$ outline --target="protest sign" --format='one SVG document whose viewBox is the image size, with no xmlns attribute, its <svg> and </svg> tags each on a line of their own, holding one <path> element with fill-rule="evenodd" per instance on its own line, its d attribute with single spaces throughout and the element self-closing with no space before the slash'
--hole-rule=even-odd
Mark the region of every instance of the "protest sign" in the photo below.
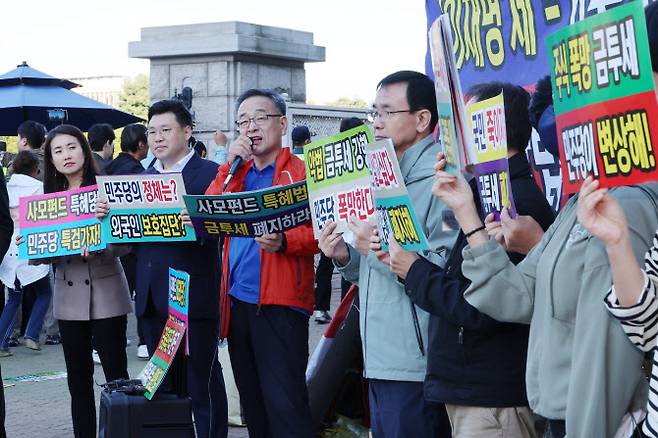
<svg viewBox="0 0 658 438">
<path fill-rule="evenodd" d="M 19 247 L 19 259 L 34 259 L 79 254 L 85 247 L 92 251 L 103 250 L 106 246 L 106 241 L 102 239 L 100 222 L 96 219 L 95 212 L 97 194 L 97 186 L 94 185 L 66 191 L 23 197 L 19 200 L 19 229 L 25 241 Z"/>
<path fill-rule="evenodd" d="M 470 146 L 474 159 L 474 168 L 478 190 L 484 214 L 494 213 L 494 217 L 498 221 L 503 207 L 509 208 L 511 217 L 516 216 L 512 193 L 508 166 L 506 125 L 503 92 L 497 96 L 471 104 L 467 108 L 468 130 L 470 134 Z"/>
<path fill-rule="evenodd" d="M 183 225 L 181 214 L 184 204 L 185 186 L 180 173 L 166 173 L 164 174 L 152 174 L 113 176 L 97 176 L 100 197 L 108 202 L 110 209 L 108 216 L 103 219 L 102 224 L 103 237 L 109 243 L 193 241 L 197 239 L 192 227 Z"/>
<path fill-rule="evenodd" d="M 657 161 L 655 148 L 658 144 L 658 128 L 653 121 L 658 120 L 658 105 L 656 101 L 644 11 L 641 2 L 633 2 L 587 19 L 552 34 L 546 42 L 550 55 L 550 67 L 564 187 L 566 193 L 576 193 L 586 176 L 591 175 L 600 180 L 601 187 L 637 184 L 657 179 L 656 167 Z"/>
<path fill-rule="evenodd" d="M 550 54 L 543 43 L 550 33 L 594 15 L 635 0 L 492 0 L 471 2 L 447 0 L 426 0 L 427 29 L 443 13 L 448 14 L 453 36 L 452 52 L 454 54 L 462 86 L 467 90 L 475 84 L 492 81 L 509 82 L 523 86 L 531 91 L 537 81 L 548 73 Z M 537 182 L 544 192 L 548 201 L 556 211 L 566 199 L 563 195 L 562 180 L 559 160 L 544 149 L 539 137 L 535 132 L 526 151 Z M 425 70 L 429 77 L 433 77 L 431 54 L 428 45 Z M 643 7 L 658 0 L 642 0 Z"/>
<path fill-rule="evenodd" d="M 184 199 L 193 224 L 198 233 L 202 235 L 216 238 L 220 235 L 232 237 L 255 237 L 270 233 L 280 233 L 312 221 L 309 208 L 307 187 L 304 180 L 290 185 L 270 187 L 260 190 L 207 196 L 203 195 L 185 195 Z"/>
<path fill-rule="evenodd" d="M 341 133 L 315 141 L 305 146 L 304 155 L 314 234 L 317 239 L 326 223 L 333 220 L 337 225 L 336 232 L 348 232 L 347 225 L 351 217 L 367 221 L 375 212 L 366 159 L 365 146 L 374 139 L 368 126 L 362 125 Z"/>
<path fill-rule="evenodd" d="M 185 337 L 185 354 L 189 355 L 189 351 L 188 330 L 189 326 L 188 321 L 189 299 L 189 285 L 190 277 L 188 273 L 176 270 L 170 267 L 169 270 L 169 288 L 168 309 L 169 317 L 186 328 Z"/>
<path fill-rule="evenodd" d="M 463 84 L 465 90 L 478 83 L 492 81 L 509 82 L 525 86 L 533 84 L 540 78 L 548 74 L 550 51 L 546 51 L 542 43 L 549 34 L 564 27 L 581 21 L 586 18 L 627 3 L 634 0 L 496 0 L 478 1 L 426 0 L 427 30 L 442 12 L 448 15 L 452 30 L 454 42 L 452 47 Z M 431 57 L 428 50 L 426 58 L 426 72 L 431 76 L 432 70 Z M 638 3 L 644 6 L 654 1 L 645 0 Z"/>
<path fill-rule="evenodd" d="M 466 138 L 461 121 L 465 120 L 465 112 L 463 102 L 463 97 L 459 77 L 456 70 L 449 23 L 447 15 L 442 15 L 434 21 L 429 32 L 429 44 L 433 71 L 438 114 L 438 128 L 440 143 L 445 154 L 446 164 L 446 171 L 456 175 L 471 161 L 468 151 Z"/>
<path fill-rule="evenodd" d="M 368 165 L 371 176 L 371 181 L 376 210 L 378 215 L 378 226 L 382 249 L 387 252 L 389 239 L 392 235 L 402 247 L 410 251 L 418 251 L 429 250 L 429 245 L 416 215 L 408 194 L 391 140 L 387 139 L 368 144 L 366 148 Z"/>
<path fill-rule="evenodd" d="M 172 318 L 168 318 L 161 337 L 155 352 L 138 377 L 142 382 L 145 389 L 144 395 L 147 399 L 151 400 L 162 382 L 173 361 L 185 333 L 185 327 Z"/>
</svg>

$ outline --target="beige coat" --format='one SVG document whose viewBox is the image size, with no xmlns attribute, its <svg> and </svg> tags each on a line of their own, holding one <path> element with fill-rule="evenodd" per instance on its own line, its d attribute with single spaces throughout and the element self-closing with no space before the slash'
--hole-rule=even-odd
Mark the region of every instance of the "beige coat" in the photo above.
<svg viewBox="0 0 658 438">
<path fill-rule="evenodd" d="M 82 321 L 101 319 L 125 315 L 132 312 L 132 306 L 127 281 L 117 253 L 118 247 L 110 246 L 102 253 L 89 260 L 85 260 L 80 256 L 70 256 L 54 259 L 55 279 L 53 303 L 54 315 L 56 319 Z"/>
</svg>

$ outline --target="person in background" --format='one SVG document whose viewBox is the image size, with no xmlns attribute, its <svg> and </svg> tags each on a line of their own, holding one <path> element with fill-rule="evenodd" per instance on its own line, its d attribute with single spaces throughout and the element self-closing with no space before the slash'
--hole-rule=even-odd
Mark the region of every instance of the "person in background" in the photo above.
<svg viewBox="0 0 658 438">
<path fill-rule="evenodd" d="M 331 283 L 334 269 L 333 261 L 321 252 L 319 258 L 315 273 L 315 309 L 313 315 L 314 320 L 319 324 L 324 324 L 331 321 L 331 317 L 329 313 L 332 287 Z M 363 120 L 355 117 L 341 119 L 339 130 L 341 133 L 348 130 L 364 124 Z M 351 285 L 351 283 L 341 276 L 341 300 L 344 298 Z"/>
<path fill-rule="evenodd" d="M 214 136 L 214 142 L 216 145 L 215 153 L 213 159 L 217 164 L 221 165 L 225 163 L 227 159 L 227 149 L 228 139 L 225 133 L 220 130 L 216 130 Z"/>
<path fill-rule="evenodd" d="M 305 145 L 311 143 L 311 135 L 308 127 L 304 125 L 299 125 L 294 128 L 291 133 L 291 138 L 293 146 L 293 154 L 299 155 L 304 153 L 303 149 Z"/>
<path fill-rule="evenodd" d="M 508 214 L 503 214 L 497 221 L 492 214 L 487 216 L 484 221 L 488 234 L 508 250 L 520 254 L 527 254 L 542 238 L 545 230 L 530 216 L 521 214 L 512 219 Z M 536 85 L 528 106 L 531 124 L 538 133 L 543 146 L 549 153 L 559 160 L 559 153 L 552 98 L 552 92 L 550 74 L 540 79 Z"/>
<path fill-rule="evenodd" d="M 319 240 L 321 251 L 333 260 L 344 278 L 359 285 L 360 315 L 360 326 L 365 375 L 368 380 L 371 425 L 374 438 L 421 437 L 450 436 L 450 425 L 444 407 L 432 409 L 425 402 L 423 388 L 427 367 L 426 349 L 428 332 L 429 314 L 411 302 L 397 276 L 389 270 L 389 265 L 379 260 L 369 246 L 376 229 L 370 223 L 353 219 L 349 224 L 355 238 L 352 245 L 347 244 L 340 233 L 335 233 L 336 223 L 328 223 L 323 230 Z M 434 182 L 432 164 L 441 146 L 435 143 L 432 133 L 438 121 L 434 84 L 426 75 L 411 71 L 398 71 L 382 79 L 378 85 L 371 115 L 376 141 L 390 139 L 393 144 L 408 193 L 423 232 L 427 237 L 430 250 L 422 252 L 422 256 L 440 267 L 444 265 L 446 253 L 452 246 L 457 233 L 442 230 L 443 202 L 428 195 Z"/>
<path fill-rule="evenodd" d="M 197 153 L 200 157 L 205 159 L 207 156 L 207 149 L 205 145 L 202 141 L 197 140 L 193 135 L 190 139 L 189 143 L 189 147 Z"/>
<path fill-rule="evenodd" d="M 115 136 L 113 128 L 110 124 L 104 123 L 100 123 L 91 126 L 88 131 L 87 135 L 88 139 L 98 171 L 102 174 L 106 174 L 106 168 L 110 163 L 114 154 L 114 144 Z"/>
<path fill-rule="evenodd" d="M 6 188 L 6 184 L 3 170 L 0 167 L 0 254 L 3 258 L 11 244 L 13 229 L 13 221 L 10 214 L 8 194 Z M 6 438 L 5 423 L 5 407 L 4 386 L 0 384 L 0 438 Z M 2 382 L 1 370 L 0 372 L 0 382 Z"/>
<path fill-rule="evenodd" d="M 0 140 L 0 165 L 3 169 L 7 169 L 11 163 L 11 161 L 13 157 L 9 154 L 7 152 L 7 145 L 6 141 Z"/>
<path fill-rule="evenodd" d="M 147 156 L 148 146 L 146 132 L 146 127 L 140 123 L 136 123 L 125 126 L 121 135 L 120 145 L 121 151 L 116 158 L 109 163 L 106 169 L 107 175 L 127 175 L 140 174 L 144 172 L 144 168 L 140 161 Z M 132 251 L 120 258 L 129 287 L 132 296 L 134 297 L 136 286 L 136 256 Z M 143 329 L 140 316 L 136 315 L 137 321 L 138 342 L 137 351 L 137 357 L 144 360 L 149 358 L 146 342 L 143 333 Z"/>
<path fill-rule="evenodd" d="M 313 307 L 313 257 L 318 251 L 311 223 L 283 232 L 266 234 L 256 238 L 244 237 L 225 238 L 222 269 L 221 296 L 222 327 L 221 338 L 227 338 L 230 358 L 251 438 L 310 438 L 314 436 L 305 377 L 308 355 L 308 319 Z M 239 156 L 243 161 L 226 188 L 226 192 L 242 192 L 306 180 L 304 162 L 282 146 L 282 137 L 287 131 L 286 103 L 280 95 L 270 90 L 249 89 L 237 98 L 236 122 L 240 136 L 230 145 L 227 163 L 221 166 L 206 195 L 221 194 L 232 163 Z M 216 270 L 212 264 L 208 269 Z"/>
<path fill-rule="evenodd" d="M 139 174 L 145 170 L 140 161 L 147 157 L 148 145 L 146 135 L 146 127 L 138 122 L 124 127 L 121 135 L 120 144 L 121 151 L 106 167 L 106 171 L 108 175 L 120 175 Z"/>
<path fill-rule="evenodd" d="M 13 241 L 0 266 L 0 280 L 8 289 L 8 300 L 0 318 L 0 357 L 11 356 L 8 342 L 14 327 L 15 317 L 21 303 L 22 296 L 24 292 L 31 289 L 35 298 L 28 324 L 25 331 L 24 342 L 25 346 L 33 350 L 40 350 L 39 337 L 45 314 L 49 306 L 52 294 L 48 265 L 30 266 L 26 260 L 18 260 L 18 249 Z M 9 197 L 9 204 L 14 225 L 14 239 L 19 231 L 19 201 L 21 197 L 43 194 L 43 183 L 36 178 L 39 171 L 39 161 L 35 154 L 29 151 L 20 151 L 13 160 L 13 173 L 7 185 Z"/>
<path fill-rule="evenodd" d="M 17 146 L 18 152 L 23 151 L 30 151 L 37 156 L 39 163 L 39 170 L 36 178 L 42 181 L 43 179 L 43 171 L 44 155 L 42 147 L 47 133 L 46 127 L 40 123 L 28 120 L 21 123 L 17 129 Z M 16 154 L 6 153 L 6 158 L 13 160 Z M 11 176 L 13 169 L 11 165 L 9 165 L 8 176 Z"/>
<path fill-rule="evenodd" d="M 94 437 L 96 433 L 96 412 L 94 394 L 92 348 L 97 348 L 106 380 L 127 379 L 126 335 L 127 315 L 132 309 L 127 282 L 118 257 L 131 249 L 128 245 L 108 245 L 105 250 L 93 252 L 84 247 L 79 255 L 33 260 L 34 264 L 51 263 L 55 266 L 54 313 L 59 322 L 69 387 L 74 434 L 76 438 Z M 92 152 L 83 133 L 76 127 L 69 125 L 60 125 L 49 132 L 44 147 L 45 154 L 44 193 L 50 193 L 78 188 L 96 184 L 97 169 Z M 19 246 L 25 241 L 19 234 L 16 241 Z"/>
<path fill-rule="evenodd" d="M 46 127 L 40 123 L 29 120 L 21 123 L 17 129 L 17 147 L 18 151 L 31 151 L 37 158 L 39 163 L 36 177 L 39 181 L 43 180 L 44 157 L 43 146 L 47 132 Z M 19 345 L 18 339 L 22 331 L 24 332 L 27 327 L 27 321 L 32 311 L 33 304 L 36 299 L 33 288 L 28 288 L 22 292 L 22 300 L 16 312 L 16 322 L 14 325 L 14 331 L 8 341 L 8 346 L 14 347 Z M 51 300 L 45 316 L 46 345 L 53 345 L 59 343 L 59 331 L 56 320 L 52 314 L 52 300 Z M 4 159 L 8 161 L 13 160 L 16 154 L 10 153 L 6 153 Z M 8 174 L 10 177 L 13 173 L 13 166 L 9 163 Z"/>
</svg>

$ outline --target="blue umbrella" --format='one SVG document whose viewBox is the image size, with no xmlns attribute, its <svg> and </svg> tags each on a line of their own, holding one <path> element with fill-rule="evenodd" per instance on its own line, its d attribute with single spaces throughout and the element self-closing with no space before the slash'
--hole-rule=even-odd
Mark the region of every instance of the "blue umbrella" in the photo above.
<svg viewBox="0 0 658 438">
<path fill-rule="evenodd" d="M 80 85 L 70 81 L 53 77 L 30 67 L 25 62 L 15 69 L 0 76 L 0 135 L 16 135 L 18 125 L 27 119 L 39 122 L 50 128 L 62 123 L 71 124 L 86 132 L 94 123 L 109 123 L 115 129 L 133 123 L 142 121 L 142 119 L 92 99 L 86 97 L 69 90 Z"/>
</svg>

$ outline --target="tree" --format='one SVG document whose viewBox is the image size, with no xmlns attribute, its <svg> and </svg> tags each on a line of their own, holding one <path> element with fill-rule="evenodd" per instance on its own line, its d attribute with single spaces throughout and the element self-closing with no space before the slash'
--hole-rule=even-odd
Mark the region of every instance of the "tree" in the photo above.
<svg viewBox="0 0 658 438">
<path fill-rule="evenodd" d="M 121 110 L 125 111 L 141 118 L 146 119 L 149 106 L 149 79 L 144 73 L 124 81 L 123 88 L 119 97 L 118 106 Z"/>
<path fill-rule="evenodd" d="M 365 101 L 357 97 L 352 98 L 342 97 L 334 101 L 325 103 L 328 106 L 340 107 L 355 108 L 361 108 L 365 109 L 368 108 L 368 103 Z"/>
</svg>

